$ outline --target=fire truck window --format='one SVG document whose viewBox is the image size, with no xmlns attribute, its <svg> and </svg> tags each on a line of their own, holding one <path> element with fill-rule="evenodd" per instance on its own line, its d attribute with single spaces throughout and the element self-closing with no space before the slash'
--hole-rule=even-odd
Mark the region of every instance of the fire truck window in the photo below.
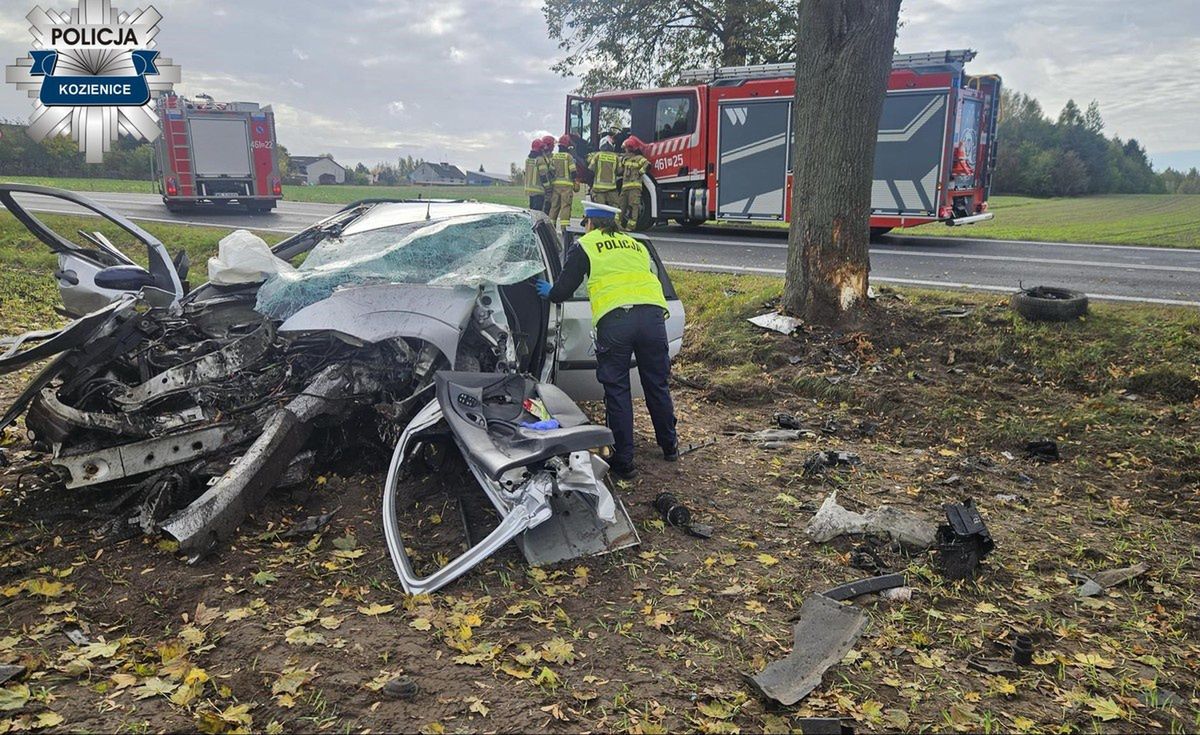
<svg viewBox="0 0 1200 735">
<path fill-rule="evenodd" d="M 655 119 L 655 128 L 654 141 L 691 133 L 694 124 L 693 99 L 689 97 L 665 97 L 657 100 Z"/>
<path fill-rule="evenodd" d="M 587 100 L 575 99 L 570 102 L 569 132 L 590 143 L 592 139 L 591 120 L 591 102 Z"/>
<path fill-rule="evenodd" d="M 632 119 L 629 103 L 619 103 L 603 102 L 599 110 L 599 135 L 611 135 L 614 139 L 614 144 L 618 146 L 630 134 Z"/>
</svg>

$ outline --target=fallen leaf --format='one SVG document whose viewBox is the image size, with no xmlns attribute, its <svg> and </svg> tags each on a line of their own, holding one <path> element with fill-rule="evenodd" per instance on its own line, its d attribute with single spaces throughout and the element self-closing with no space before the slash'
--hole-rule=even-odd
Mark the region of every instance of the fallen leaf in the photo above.
<svg viewBox="0 0 1200 735">
<path fill-rule="evenodd" d="M 9 711 L 21 709 L 26 704 L 30 697 L 30 690 L 27 685 L 19 683 L 0 689 L 0 711 Z"/>
<path fill-rule="evenodd" d="M 357 607 L 357 611 L 362 614 L 370 616 L 376 616 L 392 612 L 396 609 L 394 604 L 383 604 L 373 603 L 368 606 L 361 606 Z"/>
<path fill-rule="evenodd" d="M 560 637 L 555 637 L 546 643 L 542 644 L 542 650 L 541 657 L 546 661 L 551 663 L 566 664 L 572 664 L 576 659 L 573 644 Z"/>
</svg>

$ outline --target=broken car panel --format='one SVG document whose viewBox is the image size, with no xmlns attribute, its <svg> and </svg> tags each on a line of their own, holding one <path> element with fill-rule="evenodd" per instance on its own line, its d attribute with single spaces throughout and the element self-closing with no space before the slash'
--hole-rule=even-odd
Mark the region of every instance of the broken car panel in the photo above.
<svg viewBox="0 0 1200 735">
<path fill-rule="evenodd" d="M 271 268 L 262 282 L 208 283 L 186 292 L 186 258 L 169 259 L 162 243 L 119 216 L 79 195 L 41 187 L 0 184 L 0 199 L 28 229 L 71 265 L 90 264 L 96 273 L 62 290 L 64 301 L 94 309 L 60 330 L 24 335 L 0 345 L 0 370 L 53 358 L 7 412 L 5 421 L 24 414 L 30 438 L 47 452 L 63 487 L 113 488 L 113 498 L 129 498 L 128 525 L 167 531 L 193 560 L 225 541 L 270 488 L 291 481 L 313 461 L 350 442 L 398 444 L 386 488 L 394 493 L 398 465 L 434 423 L 451 433 L 473 475 L 505 520 L 504 531 L 430 585 L 442 586 L 514 537 L 531 563 L 548 563 L 637 544 L 636 530 L 605 484 L 606 464 L 591 451 L 612 441 L 607 428 L 590 426 L 569 396 L 555 386 L 563 367 L 587 362 L 591 345 L 564 345 L 560 336 L 571 319 L 590 324 L 590 313 L 567 314 L 538 298 L 530 277 L 555 277 L 561 266 L 562 246 L 543 215 L 509 207 L 471 202 L 360 201 L 269 249 L 279 259 L 306 258 L 298 267 Z M 140 268 L 99 233 L 83 236 L 86 247 L 52 230 L 22 207 L 21 198 L 33 194 L 64 199 L 104 217 L 147 248 L 148 267 Z M 559 428 L 540 432 L 520 426 L 491 403 L 473 424 L 446 399 L 454 391 L 478 392 L 478 398 L 536 396 L 559 421 Z M 593 376 L 574 375 L 569 391 L 576 400 L 598 389 Z M 222 252 L 252 246 L 260 259 L 264 253 L 252 234 L 240 233 Z M 670 290 L 673 329 L 682 334 L 682 308 Z M 403 559 L 397 528 L 388 528 L 390 552 Z"/>
</svg>

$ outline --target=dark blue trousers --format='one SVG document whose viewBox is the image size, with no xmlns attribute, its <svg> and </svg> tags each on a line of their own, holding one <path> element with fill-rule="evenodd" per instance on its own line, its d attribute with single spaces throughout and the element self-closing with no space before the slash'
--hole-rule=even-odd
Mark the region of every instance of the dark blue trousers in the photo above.
<svg viewBox="0 0 1200 735">
<path fill-rule="evenodd" d="M 607 424 L 614 436 L 614 466 L 626 468 L 633 465 L 633 408 L 629 373 L 632 359 L 635 355 L 646 404 L 652 420 L 658 445 L 665 450 L 674 451 L 677 445 L 676 419 L 669 389 L 670 362 L 664 312 L 660 306 L 639 305 L 628 309 L 618 308 L 602 316 L 596 330 L 597 378 L 604 388 Z"/>
</svg>

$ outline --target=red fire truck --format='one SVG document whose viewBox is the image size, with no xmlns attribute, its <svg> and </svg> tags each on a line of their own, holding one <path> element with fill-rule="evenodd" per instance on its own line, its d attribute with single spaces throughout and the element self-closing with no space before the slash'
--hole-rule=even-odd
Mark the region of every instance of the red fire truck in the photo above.
<svg viewBox="0 0 1200 735">
<path fill-rule="evenodd" d="M 646 177 L 640 229 L 672 219 L 685 226 L 696 226 L 707 220 L 786 221 L 790 218 L 793 63 L 684 71 L 678 87 L 604 92 L 588 97 L 568 96 L 565 128 L 577 141 L 577 155 L 595 149 L 601 136 L 610 135 L 618 145 L 632 133 L 646 143 L 653 174 Z M 963 66 L 976 56 L 970 49 L 895 55 L 878 131 L 872 192 L 872 234 L 938 221 L 951 225 L 969 224 L 992 218 L 987 202 L 995 153 L 995 135 L 1001 82 L 997 75 L 969 76 Z"/>
<path fill-rule="evenodd" d="M 250 102 L 215 103 L 210 96 L 202 95 L 193 100 L 171 94 L 159 97 L 156 104 L 162 133 L 155 142 L 155 169 L 164 204 L 171 212 L 203 204 L 227 205 L 236 203 L 252 211 L 264 212 L 273 209 L 282 192 L 276 149 L 274 120 L 271 108 Z"/>
</svg>

